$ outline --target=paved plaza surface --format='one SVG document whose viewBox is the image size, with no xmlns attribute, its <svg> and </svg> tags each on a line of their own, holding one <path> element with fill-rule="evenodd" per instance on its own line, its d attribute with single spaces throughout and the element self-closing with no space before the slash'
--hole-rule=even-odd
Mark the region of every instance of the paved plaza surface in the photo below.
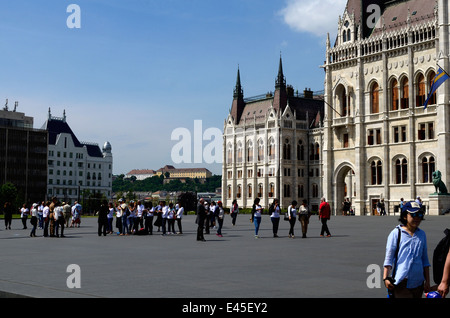
<svg viewBox="0 0 450 318">
<path fill-rule="evenodd" d="M 42 298 L 189 298 L 193 299 L 224 298 L 386 298 L 385 288 L 369 288 L 366 283 L 370 274 L 366 270 L 371 263 L 382 267 L 387 236 L 398 223 L 398 216 L 334 216 L 328 223 L 333 237 L 320 237 L 320 223 L 317 216 L 311 216 L 307 239 L 301 238 L 300 222 L 296 222 L 294 239 L 288 238 L 289 223 L 280 219 L 279 238 L 273 238 L 270 217 L 263 216 L 259 239 L 254 239 L 254 228 L 247 215 L 240 214 L 234 227 L 229 216 L 224 220 L 223 237 L 216 236 L 213 229 L 209 235 L 205 235 L 206 242 L 196 242 L 195 215 L 184 216 L 183 221 L 183 235 L 172 235 L 162 236 L 155 230 L 152 236 L 97 236 L 97 218 L 83 218 L 81 228 L 66 228 L 64 238 L 43 238 L 41 230 L 37 230 L 38 237 L 30 238 L 31 225 L 24 231 L 20 220 L 13 220 L 12 230 L 5 230 L 3 220 L 0 220 L 1 269 L 0 274 L 0 297 L 15 295 Z M 445 228 L 450 228 L 450 216 L 427 216 L 421 225 L 428 237 L 428 252 L 431 263 L 434 248 L 442 237 Z M 81 288 L 70 289 L 66 283 L 73 272 L 67 270 L 70 264 L 79 265 Z"/>
</svg>

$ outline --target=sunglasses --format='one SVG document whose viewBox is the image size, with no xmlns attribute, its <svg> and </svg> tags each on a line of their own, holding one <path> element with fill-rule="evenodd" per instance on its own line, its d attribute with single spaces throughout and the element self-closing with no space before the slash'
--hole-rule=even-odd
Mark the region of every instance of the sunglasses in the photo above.
<svg viewBox="0 0 450 318">
<path fill-rule="evenodd" d="M 411 216 L 412 217 L 414 218 L 415 217 L 423 218 L 424 215 L 423 212 L 412 212 L 414 213 L 408 212 Z"/>
</svg>

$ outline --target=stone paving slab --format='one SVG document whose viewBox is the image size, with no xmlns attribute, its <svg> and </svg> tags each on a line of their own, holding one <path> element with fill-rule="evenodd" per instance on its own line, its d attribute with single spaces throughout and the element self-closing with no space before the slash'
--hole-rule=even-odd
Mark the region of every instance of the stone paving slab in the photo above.
<svg viewBox="0 0 450 318">
<path fill-rule="evenodd" d="M 386 298 L 385 288 L 368 288 L 366 281 L 370 275 L 366 268 L 371 264 L 382 266 L 387 235 L 398 224 L 396 216 L 333 217 L 329 223 L 332 238 L 319 237 L 321 224 L 316 216 L 312 216 L 306 240 L 301 237 L 300 222 L 295 225 L 296 239 L 288 238 L 289 223 L 280 219 L 279 238 L 273 238 L 270 217 L 263 216 L 259 239 L 254 239 L 254 228 L 247 215 L 240 214 L 236 226 L 232 227 L 230 217 L 226 216 L 222 237 L 216 236 L 213 229 L 209 235 L 205 235 L 206 242 L 196 242 L 196 231 L 195 216 L 185 216 L 183 220 L 183 235 L 172 235 L 162 236 L 154 229 L 154 235 L 142 236 L 97 236 L 97 218 L 83 218 L 81 228 L 69 228 L 65 230 L 66 238 L 42 238 L 42 230 L 38 230 L 36 239 L 29 237 L 30 228 L 23 230 L 20 220 L 14 220 L 12 230 L 4 230 L 3 220 L 0 220 L 1 269 L 0 274 L 0 297 L 75 298 L 186 298 L 190 299 L 221 298 L 277 298 Z M 427 216 L 420 227 L 427 233 L 429 258 L 431 262 L 433 249 L 442 237 L 445 228 L 450 228 L 450 216 Z M 70 264 L 79 265 L 81 288 L 69 288 L 67 282 L 74 272 L 66 270 Z"/>
</svg>

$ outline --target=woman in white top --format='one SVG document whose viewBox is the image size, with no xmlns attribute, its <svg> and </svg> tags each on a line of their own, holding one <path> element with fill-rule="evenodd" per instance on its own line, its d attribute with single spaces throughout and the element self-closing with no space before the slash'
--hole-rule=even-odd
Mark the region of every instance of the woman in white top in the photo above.
<svg viewBox="0 0 450 318">
<path fill-rule="evenodd" d="M 177 223 L 179 231 L 177 234 L 183 234 L 182 231 L 182 223 L 181 223 L 184 212 L 184 207 L 182 207 L 180 201 L 176 206 L 176 212 L 177 210 L 176 217 Z"/>
<path fill-rule="evenodd" d="M 34 203 L 31 212 L 31 220 L 30 222 L 33 227 L 32 226 L 32 230 L 30 234 L 30 237 L 36 237 L 35 232 L 36 234 L 36 229 L 38 221 L 38 204 Z"/>
<path fill-rule="evenodd" d="M 290 206 L 288 208 L 288 212 L 290 227 L 289 234 L 289 238 L 294 238 L 294 226 L 296 221 L 297 211 L 297 201 L 294 200 Z"/>
<path fill-rule="evenodd" d="M 254 201 L 252 212 L 252 220 L 255 226 L 255 238 L 259 238 L 258 234 L 260 226 L 261 220 L 262 211 L 263 209 L 259 203 L 260 203 L 260 199 L 258 198 L 257 197 Z"/>
<path fill-rule="evenodd" d="M 167 230 L 169 233 L 176 234 L 174 224 L 175 224 L 176 212 L 174 208 L 173 203 L 169 203 L 169 207 L 167 216 L 168 228 Z"/>
<path fill-rule="evenodd" d="M 123 212 L 120 206 L 121 200 L 120 198 L 118 203 L 115 203 L 116 225 L 117 230 L 118 228 L 118 232 L 117 234 L 121 235 L 122 233 L 123 227 L 122 220 Z"/>
<path fill-rule="evenodd" d="M 278 232 L 280 217 L 280 210 L 279 203 L 278 199 L 274 199 L 272 204 L 269 208 L 269 213 L 271 213 L 270 217 L 273 225 L 273 237 L 278 237 L 277 232 Z"/>
<path fill-rule="evenodd" d="M 27 229 L 27 227 L 26 222 L 28 217 L 29 211 L 29 210 L 26 206 L 26 204 L 23 204 L 23 206 L 20 211 L 21 211 L 21 217 L 23 225 L 23 229 Z"/>
<path fill-rule="evenodd" d="M 148 202 L 146 207 L 144 211 L 145 219 L 145 228 L 149 235 L 152 235 L 153 229 L 153 219 L 155 211 L 155 206 L 154 208 L 152 202 Z"/>
</svg>

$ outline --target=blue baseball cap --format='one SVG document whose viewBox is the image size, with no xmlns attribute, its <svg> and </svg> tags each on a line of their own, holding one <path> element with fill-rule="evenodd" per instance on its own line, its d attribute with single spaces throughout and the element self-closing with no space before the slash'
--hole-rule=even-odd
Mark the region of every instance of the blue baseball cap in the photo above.
<svg viewBox="0 0 450 318">
<path fill-rule="evenodd" d="M 402 212 L 415 213 L 420 211 L 421 209 L 421 205 L 414 201 L 410 201 L 405 204 L 404 204 L 402 208 Z"/>
</svg>

